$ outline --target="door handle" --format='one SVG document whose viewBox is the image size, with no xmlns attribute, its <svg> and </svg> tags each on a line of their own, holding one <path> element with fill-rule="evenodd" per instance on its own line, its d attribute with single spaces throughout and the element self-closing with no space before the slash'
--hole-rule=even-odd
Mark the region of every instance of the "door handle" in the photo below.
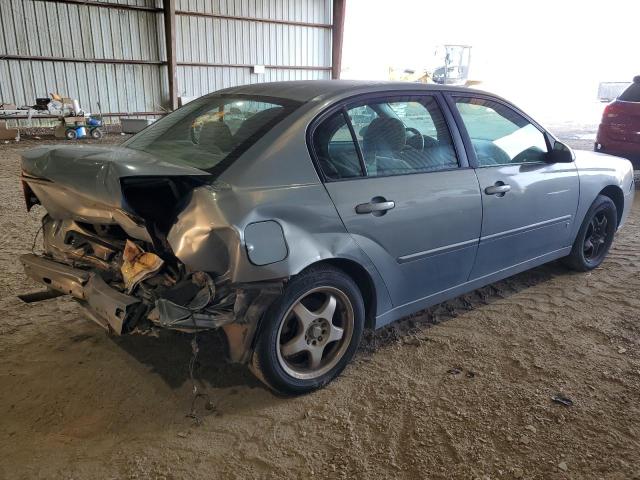
<svg viewBox="0 0 640 480">
<path fill-rule="evenodd" d="M 504 196 L 508 192 L 511 190 L 511 186 L 500 181 L 498 181 L 492 186 L 486 187 L 484 191 L 486 195 L 496 195 L 500 197 Z"/>
<path fill-rule="evenodd" d="M 367 214 L 371 213 L 375 216 L 380 216 L 385 214 L 389 210 L 395 207 L 395 201 L 388 201 L 382 197 L 374 197 L 371 202 L 359 204 L 355 208 L 356 214 Z"/>
</svg>

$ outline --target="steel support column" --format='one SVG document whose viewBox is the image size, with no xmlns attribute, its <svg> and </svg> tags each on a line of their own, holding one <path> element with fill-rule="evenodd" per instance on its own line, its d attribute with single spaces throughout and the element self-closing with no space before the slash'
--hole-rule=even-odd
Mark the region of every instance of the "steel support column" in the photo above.
<svg viewBox="0 0 640 480">
<path fill-rule="evenodd" d="M 169 95 L 169 101 L 170 107 L 173 111 L 178 108 L 177 73 L 176 46 L 176 0 L 164 0 L 164 19 L 167 62 L 167 68 Z"/>
<path fill-rule="evenodd" d="M 343 38 L 346 0 L 333 0 L 333 7 L 332 50 L 332 79 L 339 79 L 340 77 L 342 58 Z"/>
</svg>

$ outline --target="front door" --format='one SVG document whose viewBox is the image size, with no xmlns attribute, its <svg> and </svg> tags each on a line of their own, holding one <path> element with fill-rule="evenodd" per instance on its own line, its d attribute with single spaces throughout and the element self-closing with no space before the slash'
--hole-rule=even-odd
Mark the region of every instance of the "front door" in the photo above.
<svg viewBox="0 0 640 480">
<path fill-rule="evenodd" d="M 468 134 L 477 166 L 476 171 L 482 195 L 483 213 L 482 230 L 477 259 L 470 278 L 476 279 L 551 253 L 571 245 L 571 233 L 578 204 L 579 182 L 575 163 L 547 163 L 548 142 L 544 133 L 535 125 L 508 105 L 485 97 L 455 96 L 453 100 Z"/>
<path fill-rule="evenodd" d="M 463 283 L 467 280 L 475 257 L 481 225 L 481 202 L 477 179 L 472 168 L 461 168 L 446 122 L 434 96 L 422 95 L 407 97 L 383 97 L 348 105 L 327 118 L 314 132 L 314 150 L 325 179 L 325 185 L 346 227 L 362 250 L 368 255 L 385 280 L 395 306 L 403 305 Z"/>
</svg>

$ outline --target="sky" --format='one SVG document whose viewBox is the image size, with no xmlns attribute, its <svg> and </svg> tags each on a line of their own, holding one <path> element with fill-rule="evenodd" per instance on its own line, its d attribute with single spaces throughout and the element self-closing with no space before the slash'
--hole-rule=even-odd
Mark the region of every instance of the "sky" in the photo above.
<svg viewBox="0 0 640 480">
<path fill-rule="evenodd" d="M 573 0 L 541 0 L 529 1 L 469 0 L 441 1 L 419 0 L 348 0 L 346 12 L 342 72 L 342 78 L 387 79 L 389 67 L 416 69 L 433 66 L 435 46 L 441 44 L 467 44 L 472 46 L 470 78 L 483 82 L 477 87 L 505 96 L 542 122 L 597 123 L 603 106 L 596 100 L 599 81 L 631 81 L 632 76 L 640 74 L 640 51 L 638 44 L 640 0 L 579 1 Z"/>
</svg>

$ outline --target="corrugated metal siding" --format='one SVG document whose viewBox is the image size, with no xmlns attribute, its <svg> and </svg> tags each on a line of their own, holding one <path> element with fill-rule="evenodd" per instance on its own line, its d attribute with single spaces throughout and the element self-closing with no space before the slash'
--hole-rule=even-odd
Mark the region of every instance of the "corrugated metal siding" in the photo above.
<svg viewBox="0 0 640 480">
<path fill-rule="evenodd" d="M 186 11 L 234 16 L 251 17 L 266 19 L 324 24 L 332 24 L 331 1 L 325 0 L 176 0 L 176 9 Z"/>
<path fill-rule="evenodd" d="M 158 111 L 166 101 L 168 91 L 165 66 L 160 65 L 138 65 L 77 63 L 58 61 L 20 60 L 1 60 L 2 54 L 90 59 L 107 59 L 161 61 L 165 60 L 164 37 L 158 34 L 163 28 L 161 14 L 145 11 L 122 10 L 86 5 L 60 4 L 30 0 L 0 0 L 0 17 L 4 19 L 0 39 L 0 100 L 21 105 L 32 105 L 37 97 L 47 97 L 52 92 L 78 99 L 85 110 L 97 112 L 100 104 L 101 112 L 133 112 Z M 119 0 L 119 3 L 141 6 L 157 6 L 155 0 Z"/>
<path fill-rule="evenodd" d="M 178 66 L 178 75 L 179 95 L 187 97 L 197 97 L 213 91 L 233 86 L 247 84 L 263 82 L 294 80 L 303 80 L 326 79 L 330 77 L 330 72 L 311 70 L 281 69 L 267 69 L 264 75 L 256 75 L 252 73 L 250 68 L 232 67 L 202 67 Z"/>
<path fill-rule="evenodd" d="M 189 97 L 199 96 L 219 89 L 240 84 L 295 79 L 330 79 L 331 72 L 327 68 L 331 66 L 331 30 L 323 27 L 331 23 L 331 0 L 177 0 L 176 10 L 180 11 L 251 18 L 247 20 L 181 15 L 177 16 L 177 63 L 209 63 L 227 65 L 247 65 L 247 67 L 227 66 L 178 66 L 178 95 Z M 252 18 L 318 24 L 320 26 L 292 25 L 256 21 Z M 252 74 L 251 65 L 268 65 L 264 75 Z M 290 68 L 297 67 L 321 67 L 316 70 Z"/>
<path fill-rule="evenodd" d="M 2 59 L 2 55 L 16 55 L 95 59 L 140 60 L 154 62 L 166 62 L 163 15 L 157 12 L 26 0 L 0 0 L 0 97 L 0 101 L 32 106 L 36 97 L 46 97 L 52 92 L 78 99 L 85 110 L 97 112 L 99 102 L 102 112 L 133 112 L 158 111 L 168 104 L 167 66 L 163 65 L 140 65 L 77 63 L 61 61 L 19 60 Z M 192 97 L 234 85 L 278 80 L 330 78 L 331 52 L 331 30 L 325 26 L 331 23 L 331 0 L 177 0 L 177 11 L 220 15 L 250 17 L 246 20 L 207 17 L 179 14 L 176 18 L 177 63 L 214 63 L 222 66 L 178 66 L 178 95 Z M 162 7 L 162 0 L 98 0 L 105 2 L 146 7 Z M 250 18 L 317 24 L 321 26 L 290 25 L 256 21 Z M 271 65 L 264 75 L 252 74 L 250 65 Z"/>
<path fill-rule="evenodd" d="M 177 62 L 230 63 L 228 64 L 303 66 L 329 67 L 331 60 L 331 33 L 330 29 L 295 25 L 274 24 L 251 21 L 200 17 L 180 15 L 177 19 Z"/>
</svg>

